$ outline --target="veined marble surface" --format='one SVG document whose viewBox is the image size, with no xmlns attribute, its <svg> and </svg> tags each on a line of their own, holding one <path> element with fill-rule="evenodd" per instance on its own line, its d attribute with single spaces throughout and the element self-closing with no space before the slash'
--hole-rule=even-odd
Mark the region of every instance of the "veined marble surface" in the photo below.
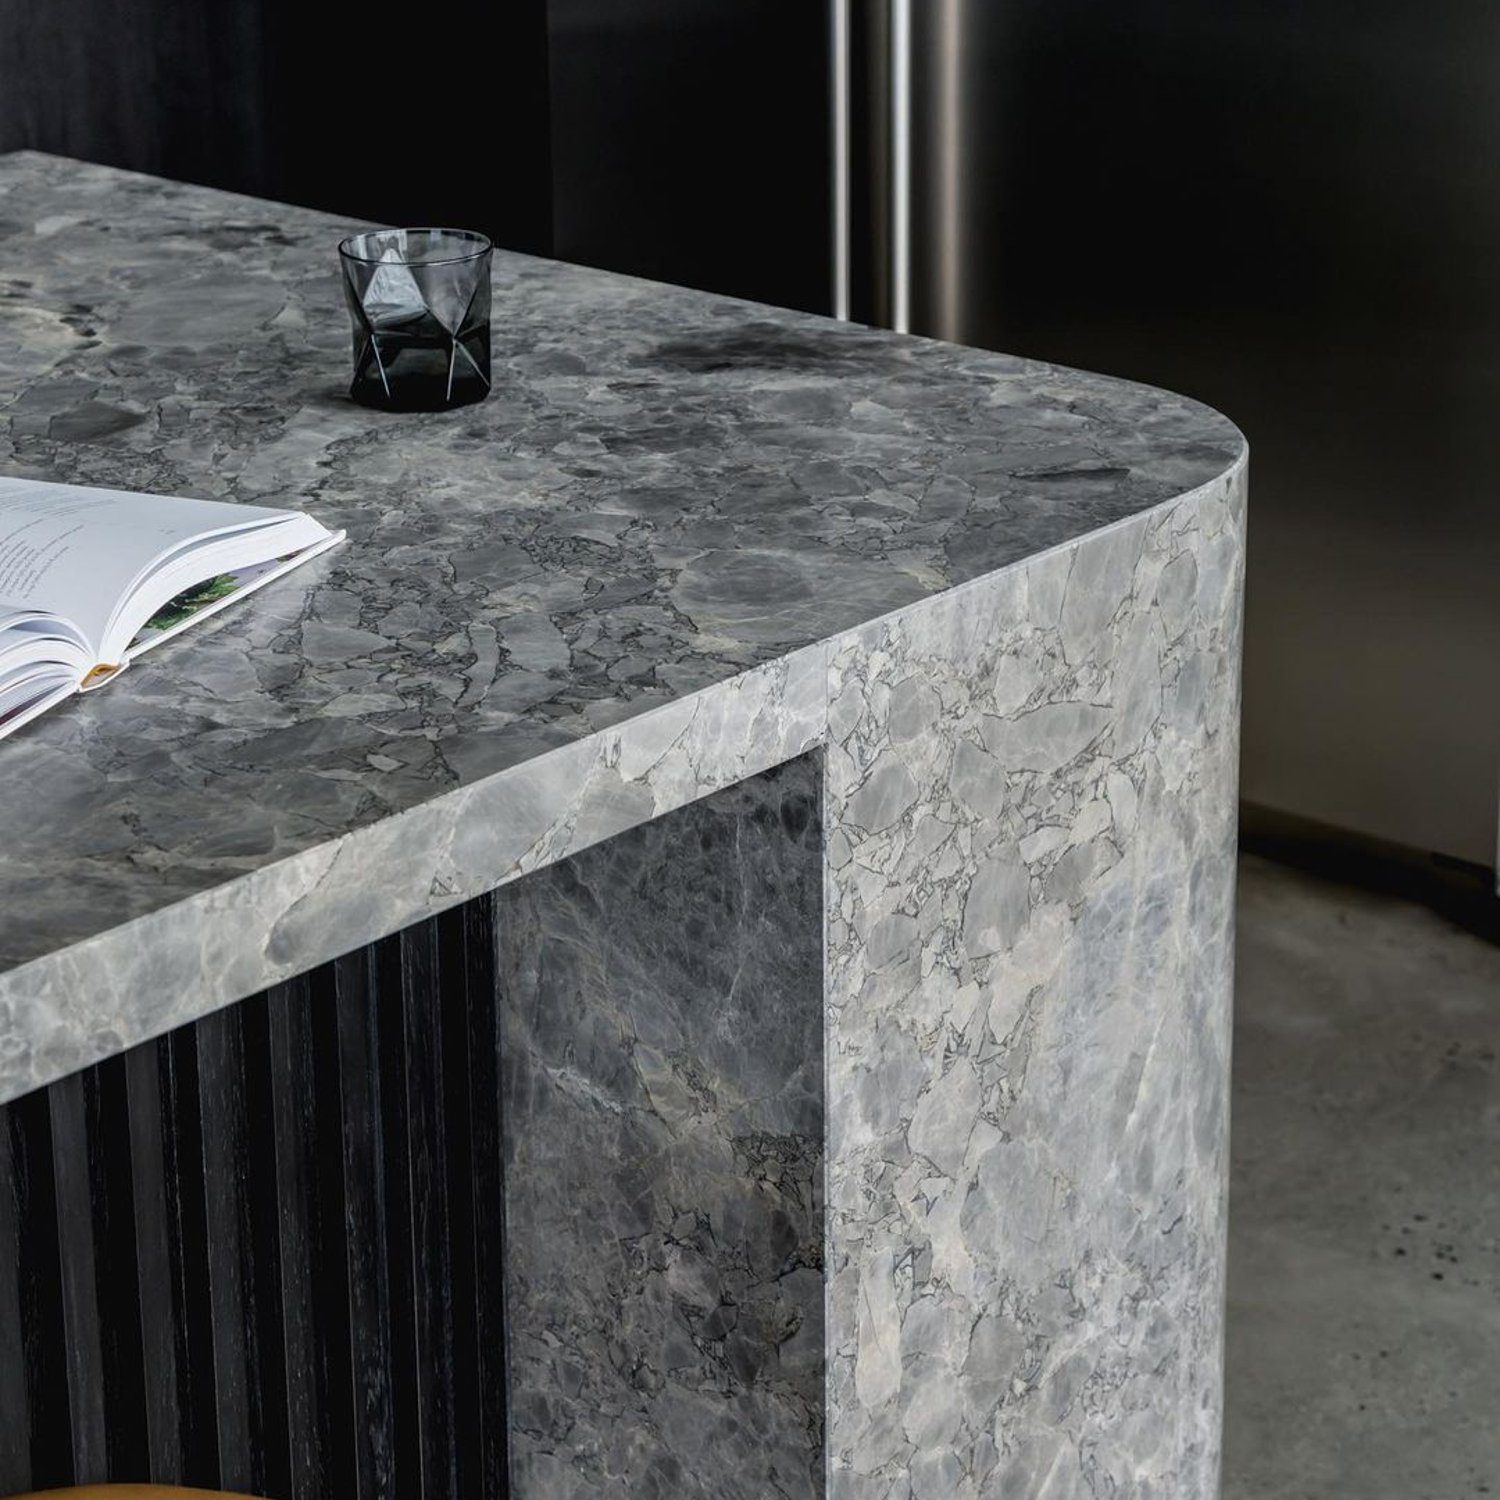
<svg viewBox="0 0 1500 1500">
<path fill-rule="evenodd" d="M 823 1500 L 825 1402 L 823 853 L 819 756 L 806 756 L 705 798 L 495 892 L 505 1165 L 506 1330 L 511 1397 L 511 1492 L 520 1500 Z"/>
<path fill-rule="evenodd" d="M 840 633 L 1195 490 L 1241 463 L 1244 443 L 1232 424 L 1194 401 L 1111 379 L 503 253 L 495 257 L 495 394 L 483 405 L 442 416 L 366 412 L 344 398 L 349 352 L 333 249 L 347 223 L 329 216 L 24 152 L 0 160 L 0 470 L 28 476 L 302 507 L 350 533 L 343 549 L 190 633 L 102 693 L 70 704 L 0 746 L 0 1093 L 9 1096 L 679 802 L 804 750 L 823 738 L 821 656 Z"/>
<path fill-rule="evenodd" d="M 1209 1500 L 1218 1495 L 1244 496 L 1242 471 L 1171 505 L 850 634 L 831 660 L 825 799 L 827 912 L 829 1493 L 837 1500 L 1103 1500 Z"/>
<path fill-rule="evenodd" d="M 391 417 L 350 405 L 332 218 L 27 154 L 0 160 L 0 468 L 27 475 L 300 506 L 349 531 L 348 545 L 169 645 L 118 682 L 0 744 L 0 1097 L 8 1097 L 810 751 L 822 752 L 826 1444 L 822 1484 L 833 1500 L 1211 1499 L 1218 1465 L 1227 1081 L 1245 453 L 1234 426 L 1194 402 L 1128 383 L 514 256 L 496 257 L 494 396 L 450 416 Z M 584 1378 L 567 1386 L 575 1448 L 526 1471 L 526 1500 L 560 1500 L 630 1422 Z M 507 992 L 537 1077 L 568 1057 L 562 1006 L 584 991 L 521 978 Z M 579 1012 L 617 1031 L 641 1010 L 628 971 Z M 567 930 L 572 906 L 545 880 L 515 898 L 542 933 Z M 646 1416 L 677 1462 L 700 1453 L 663 1402 Z M 534 1181 L 513 1188 L 537 1225 L 557 1211 Z M 650 1284 L 619 1308 L 625 1324 L 662 1304 Z M 718 1184 L 715 1141 L 681 1169 Z M 789 1433 L 805 1398 L 790 1389 L 770 1421 Z M 688 985 L 676 1030 L 700 1041 Z M 631 1138 L 650 1142 L 672 1122 L 659 1114 Z M 597 971 L 605 939 L 574 948 Z M 550 1408 L 527 1431 L 552 1443 Z"/>
</svg>

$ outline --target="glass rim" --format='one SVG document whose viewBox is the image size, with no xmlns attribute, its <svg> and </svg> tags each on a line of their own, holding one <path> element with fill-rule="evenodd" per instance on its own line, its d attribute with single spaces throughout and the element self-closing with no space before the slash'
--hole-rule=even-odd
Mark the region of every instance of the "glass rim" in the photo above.
<svg viewBox="0 0 1500 1500">
<path fill-rule="evenodd" d="M 341 257 L 361 264 L 376 265 L 384 263 L 380 255 L 364 254 L 354 248 L 356 242 L 367 240 L 374 236 L 408 234 L 442 235 L 473 243 L 474 248 L 458 254 L 447 254 L 425 259 L 409 259 L 403 256 L 399 263 L 408 266 L 432 266 L 463 263 L 477 259 L 493 250 L 493 242 L 481 232 L 446 226 L 401 226 L 371 229 L 350 234 L 340 241 L 338 248 Z"/>
</svg>

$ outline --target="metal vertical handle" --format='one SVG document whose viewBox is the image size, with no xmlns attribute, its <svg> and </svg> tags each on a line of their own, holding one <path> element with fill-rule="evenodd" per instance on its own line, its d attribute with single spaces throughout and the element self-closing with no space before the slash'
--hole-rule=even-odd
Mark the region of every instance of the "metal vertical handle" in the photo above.
<svg viewBox="0 0 1500 1500">
<path fill-rule="evenodd" d="M 860 284 L 873 290 L 861 293 L 858 315 L 905 332 L 910 326 L 912 294 L 912 173 L 913 20 L 911 0 L 864 0 L 857 18 L 852 11 L 856 0 L 830 0 L 832 203 L 831 215 L 833 312 L 845 321 L 853 315 L 855 255 L 859 255 Z M 854 141 L 855 87 L 860 88 L 858 117 L 865 132 L 876 131 L 876 140 Z M 855 179 L 856 154 L 861 162 L 885 164 L 870 181 Z M 860 244 L 855 246 L 856 192 L 861 205 Z"/>
<path fill-rule="evenodd" d="M 890 0 L 890 82 L 891 180 L 890 191 L 891 233 L 891 326 L 898 332 L 908 332 L 910 324 L 911 290 L 911 185 L 912 21 L 910 0 Z"/>
<path fill-rule="evenodd" d="M 830 19 L 831 23 L 833 199 L 832 209 L 833 265 L 833 311 L 836 318 L 847 321 L 850 316 L 850 226 L 851 204 L 850 79 L 850 0 L 831 0 Z"/>
</svg>

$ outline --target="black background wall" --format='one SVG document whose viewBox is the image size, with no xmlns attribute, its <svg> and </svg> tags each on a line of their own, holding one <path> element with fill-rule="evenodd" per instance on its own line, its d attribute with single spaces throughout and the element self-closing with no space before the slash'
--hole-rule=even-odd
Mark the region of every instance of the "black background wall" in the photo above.
<svg viewBox="0 0 1500 1500">
<path fill-rule="evenodd" d="M 831 164 L 829 134 L 829 28 L 825 5 L 815 0 L 550 0 L 554 252 L 562 258 L 814 311 L 831 310 Z"/>
<path fill-rule="evenodd" d="M 748 0 L 706 5 L 689 0 L 429 0 L 416 7 L 320 7 L 297 0 L 0 0 L 0 151 L 30 147 L 385 222 L 456 223 L 482 229 L 499 244 L 789 305 L 826 311 L 828 296 L 827 24 L 820 5 L 793 0 Z"/>
<path fill-rule="evenodd" d="M 457 221 L 487 230 L 502 244 L 545 252 L 550 246 L 550 182 L 545 0 L 436 0 L 410 7 L 317 6 L 294 0 L 0 0 L 0 149 L 34 148 L 389 222 Z"/>
</svg>

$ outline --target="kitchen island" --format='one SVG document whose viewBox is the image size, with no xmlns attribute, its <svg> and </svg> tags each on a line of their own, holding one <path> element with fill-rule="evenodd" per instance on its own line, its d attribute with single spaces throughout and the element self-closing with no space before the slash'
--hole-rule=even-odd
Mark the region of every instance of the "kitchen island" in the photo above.
<svg viewBox="0 0 1500 1500">
<path fill-rule="evenodd" d="M 326 215 L 23 152 L 0 160 L 0 471 L 31 477 L 295 507 L 349 533 L 344 546 L 153 654 L 121 679 L 0 743 L 0 1097 L 10 1101 L 0 1227 L 0 1485 L 150 1476 L 282 1494 L 567 1496 L 1213 1496 L 1217 1486 L 1245 447 L 1231 423 L 1193 401 L 1117 380 L 497 251 L 491 398 L 451 414 L 394 417 L 353 406 L 333 247 L 350 226 Z"/>
</svg>

